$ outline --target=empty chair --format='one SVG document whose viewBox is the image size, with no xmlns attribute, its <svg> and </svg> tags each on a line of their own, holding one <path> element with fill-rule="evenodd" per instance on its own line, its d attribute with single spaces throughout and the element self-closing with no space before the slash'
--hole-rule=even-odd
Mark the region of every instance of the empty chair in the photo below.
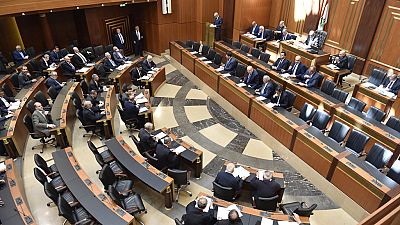
<svg viewBox="0 0 400 225">
<path fill-rule="evenodd" d="M 89 213 L 82 207 L 71 207 L 65 199 L 60 196 L 59 196 L 57 205 L 59 213 L 59 216 L 63 216 L 70 224 L 80 224 L 78 225 L 94 224 L 94 222 L 91 217 Z M 65 223 L 66 222 L 62 223 L 65 224 Z"/>
<path fill-rule="evenodd" d="M 33 99 L 31 100 L 29 100 L 26 107 L 27 107 L 27 109 L 32 115 L 35 110 L 35 105 L 34 107 L 35 101 Z"/>
<path fill-rule="evenodd" d="M 112 185 L 120 194 L 127 195 L 132 192 L 133 187 L 133 183 L 134 184 L 132 180 L 118 180 L 118 179 L 113 172 L 108 164 L 105 164 L 102 168 L 99 173 L 99 178 L 102 183 L 103 184 L 105 189 Z"/>
<path fill-rule="evenodd" d="M 103 45 L 99 45 L 99 46 L 94 47 L 94 52 L 97 57 L 99 57 L 103 56 L 105 52 L 104 49 Z"/>
<path fill-rule="evenodd" d="M 305 103 L 302 108 L 300 112 L 299 118 L 300 118 L 304 121 L 308 123 L 311 122 L 311 121 L 314 116 L 316 112 L 316 109 L 311 105 L 307 103 Z"/>
<path fill-rule="evenodd" d="M 113 45 L 111 44 L 107 45 L 104 47 L 105 52 L 112 52 L 113 51 L 112 47 L 113 49 Z M 89 48 L 91 48 L 90 46 Z"/>
<path fill-rule="evenodd" d="M 341 86 L 344 81 L 343 78 L 351 74 L 353 71 L 356 60 L 356 57 L 352 55 L 347 54 L 349 55 L 347 55 L 348 59 L 348 69 L 349 71 L 345 73 L 341 73 L 339 76 L 339 77 L 338 81 Z M 348 83 L 349 86 L 351 86 L 350 83 L 347 82 L 345 83 Z"/>
<path fill-rule="evenodd" d="M 234 191 L 232 187 L 225 187 L 215 182 L 213 182 L 213 195 L 218 198 L 231 202 L 235 200 L 236 196 L 236 194 L 235 189 Z"/>
<path fill-rule="evenodd" d="M 51 108 L 51 106 L 47 98 L 46 97 L 43 93 L 43 92 L 39 90 L 34 96 L 35 101 L 40 102 L 45 109 L 50 110 Z"/>
<path fill-rule="evenodd" d="M 399 184 L 400 184 L 400 160 L 396 160 L 393 164 L 389 171 L 388 170 L 387 177 L 389 177 L 390 178 Z"/>
<path fill-rule="evenodd" d="M 102 167 L 106 164 L 108 164 L 110 167 L 115 176 L 127 176 L 123 168 L 118 162 L 114 161 L 108 162 L 110 163 L 105 163 L 103 159 L 100 154 L 95 154 L 95 158 L 99 165 Z M 101 171 L 99 170 L 95 172 L 98 174 Z"/>
<path fill-rule="evenodd" d="M 234 41 L 233 40 L 232 45 L 235 49 L 241 49 L 242 45 L 241 43 L 237 41 Z"/>
<path fill-rule="evenodd" d="M 19 73 L 14 73 L 16 74 L 11 75 L 10 80 L 11 80 L 11 84 L 13 85 L 16 90 L 20 90 L 21 88 L 19 87 L 18 74 Z"/>
<path fill-rule="evenodd" d="M 216 53 L 216 51 L 212 49 L 210 49 L 206 57 L 207 59 L 211 61 L 214 60 Z"/>
<path fill-rule="evenodd" d="M 58 176 L 51 179 L 50 183 L 58 192 L 62 192 L 63 191 L 67 188 L 64 182 L 60 176 Z M 37 181 L 38 181 L 44 186 L 47 181 L 48 183 L 48 180 L 46 176 L 42 171 L 35 167 L 34 170 L 34 175 Z"/>
<path fill-rule="evenodd" d="M 2 86 L 2 88 L 4 92 L 5 96 L 10 97 L 14 97 L 14 93 L 12 87 L 9 87 L 11 86 L 7 84 L 9 83 L 4 83 Z"/>
<path fill-rule="evenodd" d="M 260 60 L 266 63 L 268 63 L 270 58 L 270 54 L 266 53 L 261 53 L 260 56 Z"/>
<path fill-rule="evenodd" d="M 365 161 L 369 164 L 379 169 L 383 168 L 388 162 L 392 156 L 393 153 L 392 152 L 381 145 L 377 143 L 374 144 L 374 145 L 368 153 L 366 158 Z"/>
<path fill-rule="evenodd" d="M 68 55 L 68 52 L 66 48 L 64 48 L 60 50 L 59 53 L 59 54 L 62 58 Z"/>
<path fill-rule="evenodd" d="M 399 132 L 400 132 L 400 120 L 397 118 L 393 116 L 392 115 L 386 123 L 387 126 Z"/>
<path fill-rule="evenodd" d="M 53 102 L 55 101 L 58 95 L 58 91 L 53 87 L 51 87 L 47 90 L 47 94 L 49 95 Z"/>
<path fill-rule="evenodd" d="M 347 98 L 349 93 L 335 88 L 333 91 L 332 96 L 334 98 L 340 101 L 341 102 L 345 103 L 345 102 Z"/>
<path fill-rule="evenodd" d="M 280 208 L 284 214 L 289 215 L 293 215 L 294 212 L 300 216 L 310 217 L 309 216 L 313 215 L 313 211 L 317 206 L 317 204 L 313 204 L 310 206 L 308 206 L 304 203 L 306 202 L 294 202 L 290 203 L 281 204 L 280 207 Z"/>
<path fill-rule="evenodd" d="M 336 84 L 332 81 L 328 79 L 325 79 L 325 80 L 321 86 L 321 91 L 324 93 L 328 95 L 332 95 L 333 92 L 336 86 Z"/>
<path fill-rule="evenodd" d="M 251 55 L 256 58 L 260 58 L 259 57 L 261 53 L 261 51 L 260 50 L 256 48 L 252 48 L 251 51 Z"/>
<path fill-rule="evenodd" d="M 197 52 L 199 51 L 200 47 L 200 43 L 196 42 L 194 42 L 193 46 L 193 50 Z"/>
<path fill-rule="evenodd" d="M 203 56 L 207 55 L 210 49 L 210 47 L 206 45 L 203 45 L 201 53 Z"/>
<path fill-rule="evenodd" d="M 249 52 L 250 48 L 250 47 L 244 44 L 243 43 L 240 49 L 242 52 L 247 53 Z"/>
<path fill-rule="evenodd" d="M 222 62 L 222 56 L 220 54 L 216 53 L 214 59 L 214 61 L 213 61 L 215 65 L 220 66 Z"/>
<path fill-rule="evenodd" d="M 375 86 L 379 86 L 383 81 L 386 75 L 386 73 L 384 71 L 374 68 L 368 80 L 368 82 L 374 84 Z"/>
<path fill-rule="evenodd" d="M 292 92 L 288 90 L 285 90 L 285 91 L 287 94 L 289 99 L 289 103 L 287 108 L 285 109 L 290 112 L 292 110 L 293 106 L 294 103 L 297 96 L 297 95 Z"/>
<path fill-rule="evenodd" d="M 84 80 L 83 79 L 80 83 L 81 88 L 84 96 L 85 98 L 89 93 L 89 88 L 87 82 Z"/>
<path fill-rule="evenodd" d="M 383 122 L 382 121 L 384 118 L 386 114 L 385 112 L 379 109 L 374 106 L 371 106 L 368 110 L 366 114 L 366 117 L 369 118 L 373 119 L 379 122 Z"/>
<path fill-rule="evenodd" d="M 324 131 L 325 130 L 328 123 L 331 118 L 331 116 L 327 113 L 323 111 L 317 110 L 313 118 L 312 122 L 312 126 L 316 127 L 317 128 L 322 131 Z"/>
<path fill-rule="evenodd" d="M 44 191 L 47 197 L 48 197 L 53 201 L 56 206 L 58 202 L 58 198 L 60 194 L 57 191 L 50 183 L 46 182 L 45 181 L 44 187 Z M 73 195 L 69 190 L 66 190 L 61 193 L 61 197 L 63 198 L 67 201 L 70 206 L 75 206 L 79 203 Z M 46 206 L 51 206 L 51 202 L 50 202 L 46 204 L 48 205 Z"/>
<path fill-rule="evenodd" d="M 352 108 L 360 112 L 362 112 L 364 109 L 366 105 L 366 103 L 359 100 L 357 98 L 351 97 L 351 98 L 348 104 L 347 105 Z"/>
<path fill-rule="evenodd" d="M 343 142 L 349 131 L 350 130 L 349 126 L 346 125 L 338 121 L 334 121 L 334 122 L 329 132 L 328 137 L 332 138 L 334 140 L 339 143 Z"/>
<path fill-rule="evenodd" d="M 53 164 L 50 166 L 49 167 L 47 163 L 40 155 L 36 154 L 34 156 L 34 161 L 37 167 L 39 167 L 44 173 L 45 171 L 46 176 L 50 177 L 51 178 L 55 178 L 53 177 L 59 176 L 58 170 L 55 164 Z"/>
<path fill-rule="evenodd" d="M 366 135 L 360 131 L 355 129 L 353 129 L 350 134 L 346 142 L 345 146 L 347 150 L 351 150 L 352 153 L 358 156 L 363 155 L 364 149 L 366 145 L 370 138 L 370 137 Z"/>
<path fill-rule="evenodd" d="M 100 154 L 102 157 L 104 161 L 104 162 L 108 163 L 115 160 L 115 159 L 110 150 L 108 150 L 106 145 L 104 145 L 96 147 L 92 141 L 90 140 L 88 140 L 87 143 L 89 148 L 92 152 L 92 153 L 96 154 Z M 105 148 L 106 148 L 105 150 L 100 153 L 98 149 Z"/>
<path fill-rule="evenodd" d="M 32 119 L 27 113 L 23 118 L 23 122 L 27 129 L 32 139 L 39 139 L 41 144 L 33 146 L 32 149 L 33 150 L 37 148 L 41 148 L 40 154 L 41 153 L 43 153 L 44 148 L 47 144 L 52 146 L 55 147 L 55 144 L 50 144 L 50 142 L 52 142 L 56 139 L 48 137 L 46 134 L 39 132 L 35 132 Z M 46 138 L 50 138 L 48 139 L 46 141 Z"/>
<path fill-rule="evenodd" d="M 235 71 L 235 76 L 238 77 L 242 78 L 245 75 L 246 71 L 246 66 L 240 63 L 238 63 L 238 64 Z"/>
<path fill-rule="evenodd" d="M 190 191 L 184 189 L 190 184 L 189 179 L 189 175 L 187 170 L 169 169 L 167 175 L 174 179 L 174 184 L 176 185 L 177 193 L 176 200 L 178 203 L 179 195 L 180 191 L 183 191 L 187 193 L 191 198 L 192 194 Z"/>
<path fill-rule="evenodd" d="M 194 42 L 191 40 L 187 40 L 185 44 L 186 47 L 192 49 Z"/>
<path fill-rule="evenodd" d="M 254 203 L 255 201 L 255 208 L 260 210 L 267 211 L 276 211 L 278 201 L 279 197 L 280 196 L 276 195 L 275 196 L 267 198 L 259 197 L 255 198 Z"/>
</svg>

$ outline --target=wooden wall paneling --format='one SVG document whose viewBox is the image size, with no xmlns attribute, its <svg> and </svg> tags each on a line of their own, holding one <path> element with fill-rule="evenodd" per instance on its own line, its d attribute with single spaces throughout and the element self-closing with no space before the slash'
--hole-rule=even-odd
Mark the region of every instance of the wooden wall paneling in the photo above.
<svg viewBox="0 0 400 225">
<path fill-rule="evenodd" d="M 270 30 L 271 29 L 275 30 L 279 23 L 282 19 L 282 13 L 284 0 L 273 0 L 271 3 L 271 8 L 269 16 L 269 22 L 268 26 Z"/>
<path fill-rule="evenodd" d="M 232 40 L 233 38 L 233 32 L 234 26 L 233 21 L 234 23 L 235 5 L 235 0 L 224 0 L 223 10 L 223 14 L 224 24 L 222 31 L 222 36 L 229 40 Z"/>
<path fill-rule="evenodd" d="M 77 37 L 78 43 L 80 48 L 84 48 L 90 46 L 91 46 L 90 38 L 89 34 L 88 27 L 86 19 L 84 10 L 75 10 L 73 19 L 74 18 L 77 35 Z M 56 41 L 56 43 L 60 43 L 58 42 Z"/>
<path fill-rule="evenodd" d="M 0 43 L 0 50 L 3 54 L 8 60 L 8 61 L 12 61 L 11 52 L 15 50 L 15 46 L 18 45 L 24 46 L 20 32 L 16 22 L 15 17 L 0 17 L 0 32 L 2 36 L 2 39 Z"/>
<path fill-rule="evenodd" d="M 133 49 L 131 33 L 131 28 L 129 16 L 123 16 L 121 17 L 113 18 L 105 20 L 106 31 L 108 40 L 107 43 L 113 43 L 113 37 L 116 33 L 116 30 L 120 28 L 121 32 L 125 38 L 125 51 L 129 54 L 133 52 Z"/>
<path fill-rule="evenodd" d="M 33 46 L 37 52 L 42 52 L 46 49 L 45 42 L 42 37 L 42 32 L 40 24 L 40 19 L 38 14 L 34 15 L 29 15 L 16 17 L 16 19 L 18 26 L 25 48 L 29 48 L 29 47 Z"/>
<path fill-rule="evenodd" d="M 68 10 L 70 11 L 56 12 L 47 14 L 48 19 L 54 42 L 56 44 L 61 48 L 63 48 L 71 44 L 72 44 L 72 40 L 78 40 L 78 44 L 80 42 L 78 32 L 77 24 L 75 16 L 75 10 Z M 87 29 L 85 25 L 85 27 L 80 27 L 79 31 L 80 30 Z M 76 10 L 79 11 L 81 10 Z"/>
<path fill-rule="evenodd" d="M 296 1 L 297 0 L 284 0 L 283 4 L 282 13 L 282 20 L 284 20 L 288 30 L 290 32 L 302 34 L 304 29 L 304 22 L 306 21 L 296 21 L 294 15 L 295 15 Z M 277 23 L 275 27 L 278 25 Z"/>
</svg>

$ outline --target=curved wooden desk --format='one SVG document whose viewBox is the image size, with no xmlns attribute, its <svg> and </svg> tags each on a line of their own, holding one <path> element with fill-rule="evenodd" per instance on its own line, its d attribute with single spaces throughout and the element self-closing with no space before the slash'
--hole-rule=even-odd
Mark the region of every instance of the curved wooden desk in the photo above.
<svg viewBox="0 0 400 225">
<path fill-rule="evenodd" d="M 116 88 L 113 86 L 108 86 L 108 88 L 107 92 L 100 93 L 102 98 L 103 96 L 104 100 L 105 117 L 103 117 L 103 119 L 97 121 L 97 123 L 102 123 L 104 128 L 105 138 L 108 139 L 114 136 L 115 136 L 115 125 L 114 120 L 116 119 L 115 114 L 116 116 L 116 107 L 118 103 L 117 99 L 116 98 Z"/>
<path fill-rule="evenodd" d="M 124 84 L 128 84 L 132 83 L 132 81 L 130 73 L 133 68 L 139 64 L 142 60 L 142 58 L 136 58 L 131 64 L 127 66 L 122 70 L 119 70 L 115 69 L 109 76 L 108 75 L 109 79 L 113 80 L 114 85 L 117 90 L 119 90 L 119 93 L 122 94 L 122 85 Z"/>
<path fill-rule="evenodd" d="M 141 82 L 145 84 L 145 88 L 150 90 L 151 96 L 155 96 L 155 94 L 160 86 L 166 81 L 165 68 L 166 67 L 162 67 L 154 74 L 153 74 L 151 78 L 147 80 L 140 80 Z"/>
</svg>

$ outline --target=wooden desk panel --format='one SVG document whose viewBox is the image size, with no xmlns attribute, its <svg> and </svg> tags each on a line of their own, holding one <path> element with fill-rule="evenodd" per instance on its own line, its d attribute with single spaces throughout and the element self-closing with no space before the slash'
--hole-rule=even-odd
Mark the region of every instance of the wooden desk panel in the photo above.
<svg viewBox="0 0 400 225">
<path fill-rule="evenodd" d="M 143 58 L 136 58 L 132 63 L 124 69 L 120 71 L 119 70 L 115 70 L 109 75 L 109 79 L 113 80 L 114 85 L 117 91 L 118 89 L 119 91 L 119 93 L 122 94 L 122 88 L 123 84 L 131 84 L 132 82 L 131 76 L 130 73 L 134 67 L 141 63 L 142 59 Z"/>
<path fill-rule="evenodd" d="M 242 35 L 239 36 L 239 41 L 243 44 L 245 44 L 250 47 L 256 48 L 258 44 L 260 44 L 261 42 L 261 44 L 265 42 L 265 40 L 256 40 L 246 36 L 242 34 Z"/>
<path fill-rule="evenodd" d="M 298 47 L 293 44 L 290 44 L 294 41 L 282 41 L 280 42 L 281 46 L 283 52 L 284 50 L 287 54 L 287 58 L 293 62 L 294 62 L 295 56 L 300 55 L 302 58 L 302 63 L 309 67 L 311 66 L 313 61 L 315 62 L 315 65 L 320 65 L 325 64 L 329 62 L 329 56 L 331 56 L 327 53 L 321 55 L 315 54 L 310 53 L 305 50 Z"/>
<path fill-rule="evenodd" d="M 219 82 L 219 86 L 218 93 L 238 109 L 244 114 L 248 117 L 250 116 L 250 109 L 252 101 L 253 98 L 254 100 L 254 96 L 252 95 L 244 89 L 240 87 L 237 86 L 236 83 L 231 80 L 227 79 L 229 78 L 220 77 Z"/>
<path fill-rule="evenodd" d="M 160 86 L 166 81 L 165 68 L 166 67 L 162 67 L 154 74 L 153 74 L 151 78 L 147 80 L 139 80 L 145 85 L 146 89 L 149 89 L 151 94 L 151 96 L 155 96 L 155 94 Z"/>
<path fill-rule="evenodd" d="M 266 46 L 267 50 L 272 52 L 273 53 L 278 54 L 280 51 L 280 43 L 276 41 L 268 41 L 267 43 L 266 41 Z"/>
<path fill-rule="evenodd" d="M 215 91 L 218 92 L 219 79 L 220 75 L 218 75 L 215 71 L 215 69 L 198 59 L 196 59 L 195 62 L 195 72 L 194 74 L 201 80 L 205 83 Z"/>
<path fill-rule="evenodd" d="M 181 64 L 182 64 L 182 53 L 181 51 L 185 48 L 183 48 L 175 42 L 170 42 L 169 45 L 170 52 L 170 56 L 175 59 L 175 60 Z"/>
<path fill-rule="evenodd" d="M 184 49 L 183 51 L 182 49 L 182 65 L 190 71 L 190 72 L 195 73 L 195 68 L 194 70 L 195 64 L 196 56 L 192 55 L 188 50 Z"/>
<path fill-rule="evenodd" d="M 325 73 L 329 78 L 329 79 L 334 81 L 337 85 L 340 76 L 343 74 L 345 74 L 351 72 L 347 69 L 341 70 L 333 70 L 328 67 L 326 66 L 328 65 L 319 65 L 318 67 L 318 71 L 322 74 L 324 75 Z"/>
<path fill-rule="evenodd" d="M 368 105 L 365 107 L 365 111 L 369 109 L 372 105 L 382 110 L 388 114 L 395 100 L 379 93 L 377 91 L 366 88 L 365 84 L 359 83 L 360 84 L 356 84 L 353 93 L 352 97 L 355 97 Z"/>
<path fill-rule="evenodd" d="M 115 136 L 116 131 L 114 121 L 115 123 L 116 108 L 118 101 L 116 98 L 116 88 L 113 86 L 109 86 L 107 93 L 105 95 L 105 100 L 104 104 L 105 110 L 105 119 L 98 121 L 103 123 L 105 135 L 105 138 L 108 139 L 114 136 Z"/>
</svg>

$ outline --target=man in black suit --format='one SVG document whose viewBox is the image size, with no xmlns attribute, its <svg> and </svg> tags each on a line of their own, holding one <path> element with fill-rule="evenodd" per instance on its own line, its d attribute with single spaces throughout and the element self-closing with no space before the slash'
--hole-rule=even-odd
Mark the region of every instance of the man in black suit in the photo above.
<svg viewBox="0 0 400 225">
<path fill-rule="evenodd" d="M 58 75 L 56 71 L 53 71 L 50 73 L 50 77 L 46 79 L 46 84 L 49 88 L 52 87 L 58 92 L 60 92 L 64 85 L 64 83 L 59 83 L 57 79 Z"/>
<path fill-rule="evenodd" d="M 81 53 L 77 47 L 73 47 L 74 54 L 72 58 L 72 62 L 75 67 L 79 69 L 85 66 L 88 62 L 88 61 L 85 56 Z"/>
<path fill-rule="evenodd" d="M 179 165 L 178 157 L 175 153 L 170 150 L 171 142 L 172 144 L 172 139 L 169 137 L 165 137 L 160 141 L 164 143 L 158 143 L 156 147 L 155 156 L 158 160 L 158 166 L 157 168 L 159 169 L 167 167 L 169 169 L 177 169 Z"/>
<path fill-rule="evenodd" d="M 127 88 L 125 92 L 123 94 L 122 93 L 121 100 L 123 104 L 123 106 L 125 102 L 130 100 L 129 99 L 130 96 L 135 94 L 137 92 L 133 90 L 132 87 L 128 87 L 130 88 Z"/>
<path fill-rule="evenodd" d="M 143 56 L 143 40 L 143 36 L 140 31 L 139 26 L 135 26 L 135 29 L 132 35 L 134 43 L 135 49 L 135 56 Z"/>
<path fill-rule="evenodd" d="M 391 92 L 395 94 L 399 91 L 400 87 L 400 78 L 399 80 L 396 74 L 394 74 L 394 69 L 389 69 L 387 73 L 387 75 L 385 79 L 381 85 L 380 84 L 380 88 L 384 88 L 387 91 Z"/>
<path fill-rule="evenodd" d="M 281 86 L 279 86 L 276 88 L 276 92 L 273 96 L 271 100 L 271 103 L 274 103 L 274 107 L 281 107 L 287 109 L 289 106 L 289 97 L 287 93 L 285 92 Z"/>
<path fill-rule="evenodd" d="M 50 55 L 50 58 L 51 62 L 55 63 L 59 63 L 61 61 L 61 57 L 59 53 L 59 47 L 57 46 L 56 45 L 52 51 L 51 50 L 49 57 Z"/>
<path fill-rule="evenodd" d="M 251 66 L 248 66 L 246 72 L 244 76 L 243 81 L 249 87 L 253 89 L 258 89 L 261 85 L 261 80 L 260 76 L 256 70 Z"/>
<path fill-rule="evenodd" d="M 135 67 L 134 67 L 130 73 L 131 73 L 131 78 L 132 82 L 134 85 L 139 87 L 143 85 L 140 81 L 139 79 L 142 77 L 141 69 L 137 66 Z"/>
<path fill-rule="evenodd" d="M 238 60 L 233 57 L 231 52 L 229 50 L 226 54 L 226 58 L 227 60 L 224 66 L 223 72 L 222 70 L 221 72 L 222 74 L 229 73 L 233 74 L 235 71 L 238 64 Z"/>
<path fill-rule="evenodd" d="M 103 107 L 104 103 L 104 102 L 99 99 L 98 94 L 96 90 L 91 90 L 89 94 L 86 99 L 86 100 L 91 102 L 92 104 L 92 110 L 96 113 L 101 111 L 101 107 Z"/>
<path fill-rule="evenodd" d="M 113 37 L 113 42 L 114 46 L 118 47 L 120 49 L 124 49 L 125 47 L 125 40 L 122 34 L 120 29 L 118 28 L 116 29 L 116 33 Z"/>
<path fill-rule="evenodd" d="M 216 222 L 215 225 L 243 225 L 242 221 L 241 220 L 237 211 L 235 210 L 231 210 L 228 215 L 228 219 L 226 220 L 221 220 Z"/>
<path fill-rule="evenodd" d="M 75 66 L 71 63 L 71 61 L 70 57 L 66 56 L 64 57 L 64 61 L 61 65 L 61 69 L 63 77 L 64 76 L 75 76 L 76 70 Z"/>
<path fill-rule="evenodd" d="M 213 225 L 215 219 L 213 218 L 214 210 L 211 209 L 210 208 L 208 212 L 203 212 L 206 207 L 208 202 L 207 198 L 203 197 L 199 197 L 198 199 L 191 202 L 186 206 L 186 213 L 183 217 L 183 222 L 184 220 L 185 225 L 197 225 L 201 224 L 202 225 Z"/>
<path fill-rule="evenodd" d="M 113 48 L 112 57 L 119 65 L 120 63 L 120 65 L 125 63 L 125 62 L 130 60 L 130 58 L 124 56 L 118 48 L 119 47 L 114 46 Z"/>
<path fill-rule="evenodd" d="M 275 85 L 268 75 L 264 75 L 263 80 L 263 85 L 255 92 L 257 93 L 261 96 L 262 96 L 268 99 L 272 98 L 272 97 L 275 92 Z"/>
<path fill-rule="evenodd" d="M 281 40 L 282 34 L 282 32 L 285 28 L 286 30 L 286 27 L 284 21 L 280 21 L 275 31 L 275 39 L 277 40 Z"/>
<path fill-rule="evenodd" d="M 52 63 L 50 59 L 50 56 L 48 54 L 44 54 L 41 60 L 40 61 L 40 68 L 41 72 L 48 69 Z"/>
<path fill-rule="evenodd" d="M 151 151 L 151 155 L 154 152 L 157 145 L 157 142 L 154 137 L 151 133 L 153 131 L 154 127 L 152 123 L 148 122 L 144 125 L 144 128 L 141 128 L 139 131 L 139 137 L 140 141 L 144 147 L 145 148 L 144 151 L 150 151 L 149 154 Z"/>
<path fill-rule="evenodd" d="M 281 188 L 279 184 L 273 179 L 273 173 L 270 171 L 266 171 L 262 173 L 264 174 L 258 174 L 261 172 L 259 171 L 258 170 L 257 175 L 257 176 L 252 179 L 250 183 L 250 185 L 252 188 L 252 196 L 255 200 L 258 197 L 269 198 L 274 196 L 277 195 Z M 262 180 L 258 179 L 259 175 L 262 177 Z"/>
<path fill-rule="evenodd" d="M 9 114 L 9 110 L 8 110 L 11 105 L 12 102 L 16 102 L 17 100 L 13 97 L 11 97 L 5 96 L 4 90 L 0 88 L 0 112 L 1 116 L 5 116 L 5 115 Z"/>
<path fill-rule="evenodd" d="M 105 56 L 106 58 L 104 64 L 104 69 L 109 72 L 111 72 L 119 66 L 119 63 L 118 63 L 112 59 L 111 54 L 107 52 L 106 51 Z"/>
<path fill-rule="evenodd" d="M 219 16 L 218 12 L 215 12 L 214 15 L 214 24 L 213 24 L 215 28 L 215 41 L 217 41 L 221 40 L 221 28 L 223 23 L 223 19 Z"/>
<path fill-rule="evenodd" d="M 139 105 L 136 104 L 135 100 L 135 96 L 136 95 L 132 94 L 129 96 L 129 100 L 124 102 L 124 111 L 127 116 L 127 119 L 132 120 L 137 120 L 137 127 L 139 128 L 143 128 L 145 123 L 145 119 L 143 116 L 139 116 Z"/>
<path fill-rule="evenodd" d="M 156 64 L 154 63 L 151 55 L 148 55 L 146 59 L 142 62 L 142 71 L 145 75 L 146 74 L 151 71 L 154 69 L 152 68 L 156 68 Z"/>
<path fill-rule="evenodd" d="M 349 63 L 348 58 L 346 54 L 346 51 L 342 50 L 338 53 L 340 54 L 334 58 L 333 63 L 336 66 L 341 70 L 343 70 L 348 69 L 348 65 Z M 343 83 L 343 76 L 339 76 L 339 77 L 338 83 L 341 87 Z"/>
<path fill-rule="evenodd" d="M 243 180 L 239 177 L 234 177 L 233 174 L 235 168 L 235 164 L 231 163 L 228 163 L 226 166 L 226 170 L 222 172 L 222 171 L 218 173 L 216 177 L 214 182 L 215 182 L 220 185 L 226 187 L 230 187 L 238 194 L 241 190 L 243 184 Z"/>
<path fill-rule="evenodd" d="M 309 47 L 311 47 L 315 45 L 315 44 L 318 40 L 318 38 L 316 34 L 315 36 L 315 32 L 314 30 L 310 30 L 306 40 L 304 43 Z"/>
<path fill-rule="evenodd" d="M 280 55 L 281 57 L 277 59 L 273 65 L 272 64 L 272 69 L 279 72 L 284 72 L 282 71 L 288 70 L 288 69 L 290 65 L 290 61 L 287 59 L 286 58 L 286 52 L 282 51 Z"/>
<path fill-rule="evenodd" d="M 292 38 L 291 34 L 289 34 L 285 28 L 284 30 L 283 28 L 282 33 L 280 40 L 282 41 L 291 40 Z"/>
<path fill-rule="evenodd" d="M 36 82 L 36 79 L 32 79 L 31 75 L 28 70 L 27 66 L 22 66 L 22 71 L 19 73 L 18 78 L 19 88 L 22 88 L 26 86 L 35 82 Z"/>
<path fill-rule="evenodd" d="M 18 45 L 17 44 L 16 49 L 12 54 L 14 61 L 17 67 L 18 66 L 19 66 L 23 64 L 25 59 L 26 61 L 29 57 L 24 50 L 23 51 L 20 45 Z"/>
<path fill-rule="evenodd" d="M 294 78 L 296 78 L 302 80 L 303 76 L 307 70 L 307 67 L 303 64 L 301 62 L 301 58 L 300 56 L 296 56 L 295 58 L 295 62 L 293 62 L 289 69 L 283 72 L 289 74 L 289 77 Z"/>
<path fill-rule="evenodd" d="M 302 79 L 305 81 L 298 84 L 301 86 L 303 86 L 309 88 L 316 87 L 314 88 L 318 87 L 319 82 L 322 77 L 322 75 L 317 72 L 315 66 L 310 66 L 310 67 L 305 74 L 304 74 Z"/>
<path fill-rule="evenodd" d="M 84 101 L 83 106 L 83 119 L 87 124 L 88 125 L 93 125 L 102 126 L 102 124 L 97 124 L 98 119 L 99 120 L 105 115 L 103 110 L 101 113 L 99 113 L 95 112 L 95 111 L 91 102 L 92 101 Z"/>
<path fill-rule="evenodd" d="M 253 21 L 248 33 L 253 35 L 257 35 L 259 32 L 259 27 L 257 23 L 255 22 L 257 21 Z"/>
<path fill-rule="evenodd" d="M 89 91 L 94 90 L 98 92 L 99 93 L 103 92 L 103 89 L 99 83 L 99 76 L 97 74 L 93 74 L 92 77 L 91 81 L 89 83 Z"/>
</svg>

